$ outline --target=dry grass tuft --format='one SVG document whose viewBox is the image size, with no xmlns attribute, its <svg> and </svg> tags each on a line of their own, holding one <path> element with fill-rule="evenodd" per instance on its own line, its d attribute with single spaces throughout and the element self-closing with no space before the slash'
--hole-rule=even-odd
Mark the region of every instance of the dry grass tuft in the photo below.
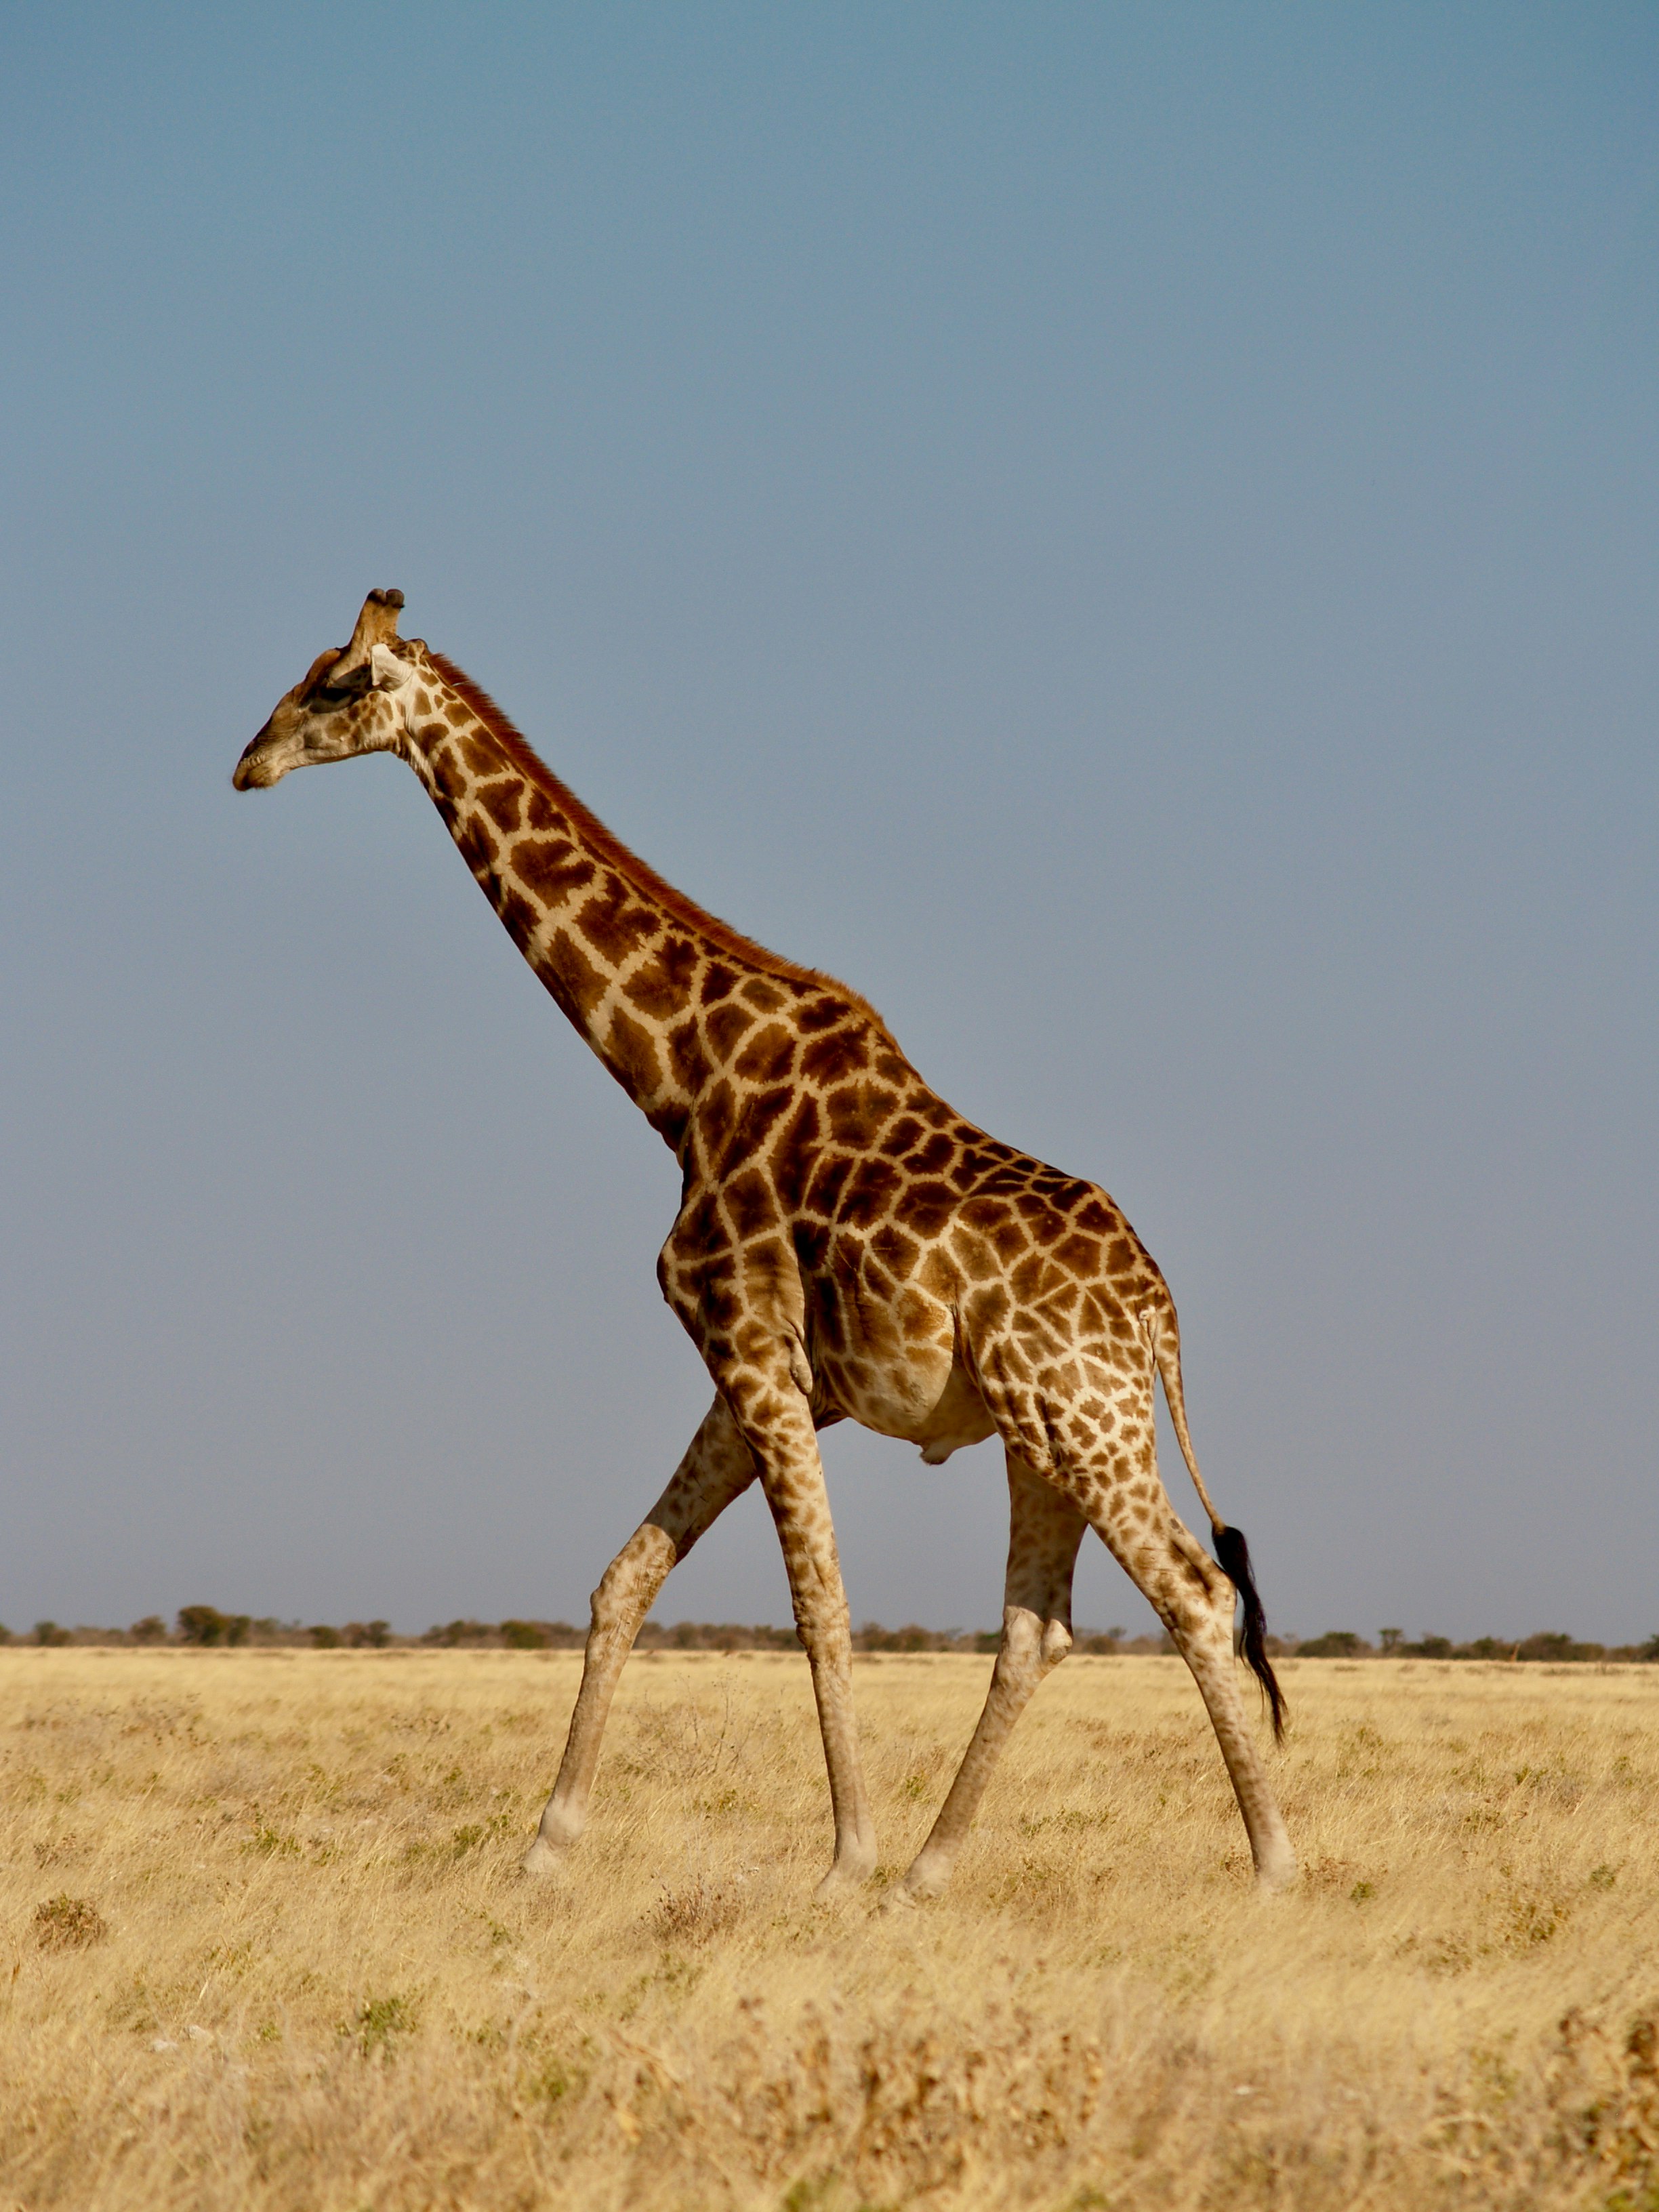
<svg viewBox="0 0 1659 2212">
<path fill-rule="evenodd" d="M 740 1911 L 740 1881 L 720 1881 L 700 1873 L 678 1888 L 665 1888 L 655 1916 L 656 1932 L 665 1942 L 702 1945 L 736 1924 Z"/>
<path fill-rule="evenodd" d="M 92 1901 L 61 1893 L 38 1905 L 33 1916 L 37 1942 L 45 1949 L 61 1949 L 82 1947 L 103 1941 L 108 1935 L 107 1926 Z"/>
<path fill-rule="evenodd" d="M 794 1655 L 661 1654 L 635 1661 L 618 1695 L 588 1838 L 558 1883 L 526 1884 L 516 1868 L 550 1780 L 579 1673 L 574 1655 L 537 1652 L 27 1649 L 0 1656 L 0 2202 L 115 2212 L 857 2212 L 860 2206 L 1040 2212 L 1659 2212 L 1659 1669 L 1291 1662 L 1296 1726 L 1273 1767 L 1306 1875 L 1291 1896 L 1259 1900 L 1208 1725 L 1178 1661 L 1085 1656 L 1070 1661 L 1020 1726 L 950 1895 L 897 1910 L 891 1884 L 925 1833 L 982 1698 L 989 1659 L 927 1652 L 861 1657 L 855 1682 L 885 1863 L 866 1894 L 831 1910 L 810 1901 L 830 1849 L 828 1808 L 805 1660 Z M 49 1865 L 80 1892 L 35 1901 Z"/>
</svg>

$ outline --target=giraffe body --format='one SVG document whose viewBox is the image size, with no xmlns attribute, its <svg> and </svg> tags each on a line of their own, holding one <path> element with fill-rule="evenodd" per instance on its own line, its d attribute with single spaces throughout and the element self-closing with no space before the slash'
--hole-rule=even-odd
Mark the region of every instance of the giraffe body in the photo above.
<svg viewBox="0 0 1659 2212">
<path fill-rule="evenodd" d="M 918 1445 L 929 1464 L 1000 1432 L 1007 1462 L 1012 1516 L 1002 1644 L 976 1734 L 907 1886 L 927 1893 L 945 1881 L 1006 1735 L 1036 1685 L 1069 1649 L 1072 1572 L 1085 1529 L 1092 1525 L 1149 1599 L 1192 1668 L 1212 1717 L 1265 1886 L 1288 1881 L 1295 1864 L 1240 1698 L 1231 1642 L 1236 1585 L 1174 1515 L 1157 1471 L 1153 1422 L 1155 1377 L 1161 1373 L 1182 1451 L 1246 1599 L 1247 1645 L 1279 1712 L 1243 1541 L 1215 1518 L 1193 1458 L 1182 1397 L 1176 1311 L 1162 1276 L 1109 1194 L 990 1138 L 938 1097 L 913 1069 L 875 1009 L 838 982 L 767 953 L 675 892 L 599 823 L 461 672 L 418 641 L 396 639 L 399 594 L 374 593 L 343 652 L 322 655 L 242 755 L 237 787 L 268 786 L 295 767 L 374 750 L 396 751 L 420 776 L 482 888 L 547 989 L 680 1160 L 683 1203 L 659 1257 L 659 1281 L 716 1384 L 715 1401 L 665 1491 L 595 1590 L 583 1678 L 556 1785 L 526 1865 L 547 1870 L 580 1833 L 611 1697 L 630 1647 L 667 1574 L 731 1501 L 758 1479 L 778 1529 L 823 1734 L 836 1835 L 828 1891 L 873 1870 L 875 1843 L 857 1745 L 850 1685 L 850 1633 L 816 1431 L 845 1418 Z"/>
</svg>

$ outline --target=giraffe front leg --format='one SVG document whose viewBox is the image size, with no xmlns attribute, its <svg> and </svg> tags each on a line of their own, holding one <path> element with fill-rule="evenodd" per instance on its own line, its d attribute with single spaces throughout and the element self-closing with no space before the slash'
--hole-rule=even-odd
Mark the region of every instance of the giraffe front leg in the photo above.
<svg viewBox="0 0 1659 2212">
<path fill-rule="evenodd" d="M 761 1475 L 782 1549 L 796 1624 L 808 1657 L 829 1778 L 835 1834 L 832 1863 L 815 1893 L 821 1900 L 866 1880 L 876 1870 L 877 1844 L 860 1752 L 852 1692 L 850 1622 L 823 1472 L 810 1419 L 803 1405 L 804 1438 L 791 1438 L 792 1449 L 769 1452 Z"/>
<path fill-rule="evenodd" d="M 904 1877 L 903 1891 L 913 1896 L 935 1896 L 945 1887 L 1006 1739 L 1034 1692 L 1071 1650 L 1071 1588 L 1077 1555 L 1087 1521 L 1076 1504 L 1034 1473 L 1010 1450 L 1006 1454 L 1010 1496 L 1010 1535 L 1001 1642 L 988 1698 L 971 1741 L 927 1841 Z"/>
<path fill-rule="evenodd" d="M 726 1378 L 737 1421 L 759 1467 L 760 1478 L 782 1549 L 796 1626 L 809 1661 L 829 1778 L 835 1830 L 834 1858 L 816 1893 L 822 1900 L 868 1878 L 875 1869 L 878 1849 L 859 1747 L 852 1692 L 850 1621 L 817 1438 L 808 1399 L 792 1374 L 789 1340 L 779 1340 L 775 1359 L 763 1364 L 751 1354 Z"/>
<path fill-rule="evenodd" d="M 608 1569 L 594 1593 L 580 1685 L 556 1785 L 523 1865 L 529 1875 L 554 1872 L 586 1825 L 587 1805 L 612 1697 L 632 1644 L 667 1575 L 723 1511 L 756 1479 L 756 1465 L 723 1398 L 717 1397 L 682 1462 L 654 1507 Z"/>
</svg>

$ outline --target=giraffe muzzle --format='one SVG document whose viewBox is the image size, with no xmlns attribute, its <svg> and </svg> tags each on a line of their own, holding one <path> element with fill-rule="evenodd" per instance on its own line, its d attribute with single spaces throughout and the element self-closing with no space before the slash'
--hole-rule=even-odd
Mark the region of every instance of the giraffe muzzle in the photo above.
<svg viewBox="0 0 1659 2212">
<path fill-rule="evenodd" d="M 269 787 L 276 783 L 295 763 L 283 756 L 285 749 L 270 738 L 268 725 L 246 747 L 232 775 L 233 787 L 239 792 Z"/>
</svg>

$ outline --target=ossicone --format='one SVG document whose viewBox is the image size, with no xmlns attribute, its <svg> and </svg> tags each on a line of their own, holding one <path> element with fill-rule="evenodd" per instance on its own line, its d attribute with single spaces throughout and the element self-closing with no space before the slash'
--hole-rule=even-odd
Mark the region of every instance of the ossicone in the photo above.
<svg viewBox="0 0 1659 2212">
<path fill-rule="evenodd" d="M 334 682 L 368 664 L 376 646 L 392 647 L 398 640 L 398 617 L 405 602 L 402 590 L 388 588 L 371 591 L 366 598 L 350 639 L 331 674 Z"/>
</svg>

